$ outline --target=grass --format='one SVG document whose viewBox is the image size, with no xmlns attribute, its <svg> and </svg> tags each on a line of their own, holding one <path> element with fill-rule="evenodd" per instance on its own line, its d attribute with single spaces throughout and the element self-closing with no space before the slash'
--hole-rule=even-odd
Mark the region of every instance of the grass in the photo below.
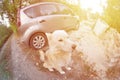
<svg viewBox="0 0 120 80">
<path fill-rule="evenodd" d="M 11 75 L 10 63 L 11 65 L 10 60 L 10 53 L 11 55 L 10 46 L 10 40 L 7 41 L 7 40 L 11 34 L 12 33 L 11 29 L 8 28 L 2 25 L 0 25 L 0 47 L 3 47 L 1 46 L 5 45 L 5 47 L 1 49 L 0 54 L 0 80 L 12 80 L 11 77 L 12 73 Z M 7 43 L 5 44 L 3 43 Z"/>
<path fill-rule="evenodd" d="M 0 80 L 2 79 L 3 80 L 9 80 L 10 78 L 10 72 L 6 69 L 5 69 L 8 65 L 7 64 L 7 60 L 5 60 L 1 62 L 0 65 Z"/>
<path fill-rule="evenodd" d="M 1 25 L 0 26 L 0 48 L 1 48 L 9 37 L 12 33 L 12 30 L 11 29 L 6 27 L 7 26 Z"/>
</svg>

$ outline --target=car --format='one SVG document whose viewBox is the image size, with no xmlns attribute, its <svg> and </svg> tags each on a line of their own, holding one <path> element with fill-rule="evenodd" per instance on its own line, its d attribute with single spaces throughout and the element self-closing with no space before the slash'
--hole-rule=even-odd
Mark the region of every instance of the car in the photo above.
<svg viewBox="0 0 120 80">
<path fill-rule="evenodd" d="M 30 48 L 37 50 L 42 49 L 43 49 L 47 46 L 49 46 L 48 43 L 49 42 L 47 38 L 46 33 L 51 33 L 56 30 L 63 30 L 67 31 L 75 29 L 77 29 L 79 24 L 79 20 L 78 16 L 75 16 L 75 15 L 71 9 L 65 5 L 61 4 L 62 3 L 50 2 L 39 2 L 41 3 L 32 4 L 28 6 L 21 9 L 20 8 L 18 20 L 19 20 L 19 25 L 18 32 L 20 36 L 20 41 L 26 45 Z"/>
</svg>

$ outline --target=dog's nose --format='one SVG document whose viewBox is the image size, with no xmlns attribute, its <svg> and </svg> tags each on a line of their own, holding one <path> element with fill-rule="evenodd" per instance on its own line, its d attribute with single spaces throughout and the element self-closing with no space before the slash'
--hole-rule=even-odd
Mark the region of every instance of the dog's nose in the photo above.
<svg viewBox="0 0 120 80">
<path fill-rule="evenodd" d="M 72 46 L 72 49 L 75 49 L 76 47 L 76 45 L 74 43 Z"/>
</svg>

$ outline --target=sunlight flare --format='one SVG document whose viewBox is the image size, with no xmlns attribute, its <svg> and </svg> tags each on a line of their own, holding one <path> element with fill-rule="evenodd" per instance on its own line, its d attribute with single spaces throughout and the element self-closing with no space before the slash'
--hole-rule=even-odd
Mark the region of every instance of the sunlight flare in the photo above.
<svg viewBox="0 0 120 80">
<path fill-rule="evenodd" d="M 80 4 L 83 9 L 91 9 L 91 10 L 94 14 L 95 12 L 102 13 L 103 11 L 103 7 L 106 6 L 106 0 L 80 0 Z"/>
<path fill-rule="evenodd" d="M 107 6 L 106 1 L 107 0 L 73 0 L 75 1 L 71 0 L 65 0 L 72 4 L 76 4 L 80 5 L 82 9 L 89 10 L 94 13 L 98 12 L 99 13 L 101 14 L 103 11 L 103 7 L 106 7 Z"/>
</svg>

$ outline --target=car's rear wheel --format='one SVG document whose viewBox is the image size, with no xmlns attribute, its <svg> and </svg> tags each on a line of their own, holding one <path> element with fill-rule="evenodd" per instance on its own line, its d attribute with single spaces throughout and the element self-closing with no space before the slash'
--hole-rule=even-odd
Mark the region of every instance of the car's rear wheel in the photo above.
<svg viewBox="0 0 120 80">
<path fill-rule="evenodd" d="M 34 48 L 35 49 L 41 49 L 45 47 L 45 45 L 46 47 L 48 43 L 47 36 L 45 35 L 46 34 L 42 32 L 38 32 L 32 35 L 29 42 L 30 42 L 30 47 Z"/>
</svg>

